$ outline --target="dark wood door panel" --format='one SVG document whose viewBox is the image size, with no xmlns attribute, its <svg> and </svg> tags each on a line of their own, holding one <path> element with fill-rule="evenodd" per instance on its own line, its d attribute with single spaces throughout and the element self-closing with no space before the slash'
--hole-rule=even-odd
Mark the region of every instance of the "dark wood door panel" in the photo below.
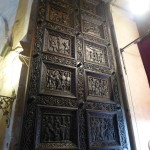
<svg viewBox="0 0 150 150">
<path fill-rule="evenodd" d="M 111 147 L 112 148 L 120 148 L 121 146 L 119 137 L 119 133 L 118 120 L 117 112 L 110 112 L 112 113 L 96 111 L 87 110 L 87 117 L 88 131 L 89 149 L 94 149 L 107 148 Z"/>
<path fill-rule="evenodd" d="M 103 74 L 99 74 L 94 72 L 85 71 L 85 80 L 86 96 L 86 100 L 89 101 L 102 102 L 106 102 L 115 103 L 115 101 L 113 95 L 114 91 L 113 90 L 113 85 L 112 80 L 110 75 Z"/>
<path fill-rule="evenodd" d="M 79 118 L 78 114 L 78 110 L 74 108 L 54 107 L 38 106 L 37 110 L 36 119 L 36 137 L 35 148 L 36 150 L 55 149 L 65 150 L 69 149 L 70 150 L 74 150 L 79 148 L 78 134 L 78 118 Z"/>
<path fill-rule="evenodd" d="M 72 27 L 73 29 L 74 25 L 74 6 L 76 5 L 71 5 L 71 3 L 69 3 L 66 1 L 47 1 L 46 8 L 46 19 L 47 21 L 55 23 L 61 25 L 69 27 Z"/>
<path fill-rule="evenodd" d="M 94 43 L 92 43 L 88 41 L 84 41 L 84 47 L 85 61 L 96 64 L 100 64 L 98 65 L 109 67 L 110 65 L 108 56 L 108 52 L 107 47 L 103 45 L 99 45 Z"/>
<path fill-rule="evenodd" d="M 75 45 L 76 39 L 75 41 L 75 36 L 73 36 L 66 34 L 46 28 L 44 34 L 44 38 L 43 51 L 46 52 L 54 54 L 61 55 L 69 57 L 75 58 Z"/>
<path fill-rule="evenodd" d="M 102 150 L 123 150 L 128 147 L 126 137 L 125 124 L 120 101 L 120 97 L 116 72 L 117 69 L 114 64 L 115 57 L 113 55 L 113 45 L 111 45 L 111 36 L 109 32 L 109 22 L 107 15 L 106 3 L 101 0 L 39 0 L 39 5 L 37 19 L 37 27 L 35 31 L 36 34 L 34 38 L 32 57 L 30 71 L 31 73 L 29 79 L 26 111 L 24 117 L 24 122 L 22 130 L 22 137 L 21 139 L 20 150 Z"/>
<path fill-rule="evenodd" d="M 76 77 L 76 68 L 67 67 L 59 64 L 54 64 L 46 62 L 43 62 L 41 68 L 42 66 L 41 71 L 40 87 L 39 90 L 40 94 L 42 94 L 58 96 L 64 97 L 77 98 Z"/>
</svg>

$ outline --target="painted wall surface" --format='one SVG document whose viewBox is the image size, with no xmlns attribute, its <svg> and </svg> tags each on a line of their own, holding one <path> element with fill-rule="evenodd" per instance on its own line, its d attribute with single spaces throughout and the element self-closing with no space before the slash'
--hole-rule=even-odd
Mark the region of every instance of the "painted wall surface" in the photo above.
<svg viewBox="0 0 150 150">
<path fill-rule="evenodd" d="M 17 11 L 19 3 L 19 0 L 0 0 L 0 54 L 1 54 L 3 47 L 4 49 L 5 44 L 10 42 L 11 40 L 11 36 L 12 28 L 14 24 Z"/>
<path fill-rule="evenodd" d="M 0 53 L 0 95 L 4 96 L 8 96 L 10 97 L 12 96 L 12 92 L 15 91 L 16 96 L 17 94 L 19 84 L 20 74 L 22 70 L 22 64 L 26 64 L 18 58 L 23 56 L 19 54 L 23 50 L 20 44 L 20 41 L 26 38 L 24 38 L 27 32 L 29 21 L 32 2 L 32 0 L 3 0 L 5 1 L 0 0 Z M 14 121 L 13 122 L 16 109 L 16 105 L 18 101 L 17 97 L 14 102 L 12 107 L 11 116 L 9 124 L 9 127 L 7 126 L 6 121 L 6 116 L 3 115 L 3 112 L 0 108 L 0 150 L 6 150 L 10 149 L 11 141 L 15 139 L 14 135 L 12 134 Z M 17 145 L 14 145 L 13 150 L 17 148 Z M 18 118 L 18 122 L 19 120 L 21 118 Z"/>
<path fill-rule="evenodd" d="M 150 91 L 147 78 L 139 52 L 138 48 L 136 44 L 135 44 L 123 51 L 123 56 L 125 64 L 126 70 L 126 74 L 124 71 L 124 77 L 126 85 L 127 92 L 131 116 L 134 129 L 135 138 L 137 146 L 137 150 L 148 150 L 148 142 L 150 139 L 150 114 Z M 117 36 L 118 48 L 122 48 L 138 37 L 139 35 L 135 22 L 130 18 L 129 14 L 119 8 L 112 5 L 111 7 L 116 35 Z"/>
</svg>

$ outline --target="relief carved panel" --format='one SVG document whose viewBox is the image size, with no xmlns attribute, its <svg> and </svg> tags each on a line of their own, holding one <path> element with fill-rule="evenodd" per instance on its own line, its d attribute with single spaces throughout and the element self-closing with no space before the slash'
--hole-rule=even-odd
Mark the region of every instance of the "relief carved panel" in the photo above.
<svg viewBox="0 0 150 150">
<path fill-rule="evenodd" d="M 46 15 L 46 20 L 51 21 L 49 22 L 54 22 L 54 23 L 69 27 L 73 27 L 74 23 L 72 22 L 74 22 L 74 18 L 73 15 L 74 17 L 73 10 L 71 8 L 55 7 L 55 4 L 54 6 L 49 4 L 48 3 Z"/>
<path fill-rule="evenodd" d="M 42 122 L 42 126 L 41 128 L 42 132 L 41 141 L 44 142 L 61 141 L 65 141 L 70 140 L 71 126 L 71 115 L 67 115 L 57 114 L 59 115 L 51 114 L 43 114 Z"/>
<path fill-rule="evenodd" d="M 54 53 L 62 54 L 65 55 L 75 57 L 74 54 L 75 56 L 75 37 L 68 35 L 58 32 L 51 30 L 45 29 L 44 38 L 44 44 L 43 51 Z"/>
<path fill-rule="evenodd" d="M 89 61 L 93 63 L 97 63 L 103 66 L 108 66 L 108 59 L 107 48 L 103 46 L 95 44 L 85 41 L 84 44 L 85 55 L 86 61 Z"/>
<path fill-rule="evenodd" d="M 106 19 L 106 13 L 105 15 L 106 11 L 105 13 L 106 6 L 104 2 L 102 1 L 94 0 L 96 1 L 90 0 L 82 0 L 81 3 L 81 9 L 88 12 L 89 13 L 99 16 L 104 20 Z"/>
<path fill-rule="evenodd" d="M 109 80 L 97 78 L 94 78 L 90 76 L 88 76 L 88 80 L 89 94 L 91 96 L 107 97 L 109 97 L 109 96 L 108 81 Z"/>
<path fill-rule="evenodd" d="M 40 149 L 39 148 L 44 150 L 45 148 L 50 149 L 77 149 L 78 145 L 78 130 L 77 113 L 77 109 L 68 108 L 50 107 L 39 106 L 38 108 L 37 115 L 37 120 L 38 120 L 37 124 L 36 135 L 38 135 L 36 138 L 36 149 Z"/>
<path fill-rule="evenodd" d="M 57 65 L 53 65 L 45 63 L 42 63 L 41 81 L 40 82 L 40 92 L 41 94 L 61 96 L 66 97 L 66 96 L 70 97 L 75 98 L 76 94 L 75 74 L 75 69 L 70 68 L 66 67 L 64 67 Z"/>
<path fill-rule="evenodd" d="M 85 1 L 86 0 L 82 0 L 81 3 L 81 8 L 91 13 L 96 14 L 96 12 L 97 14 L 96 5 Z"/>
<path fill-rule="evenodd" d="M 112 89 L 111 80 L 110 76 L 105 75 L 101 74 L 95 74 L 90 72 L 86 72 L 86 87 L 88 87 L 86 92 L 87 94 L 86 93 L 87 100 L 98 101 L 112 101 L 113 99 L 112 93 L 113 95 Z"/>
<path fill-rule="evenodd" d="M 97 38 L 99 38 L 105 40 L 109 40 L 108 24 L 107 23 L 106 19 L 102 19 L 104 18 L 100 16 L 103 15 L 103 13 L 99 12 L 101 15 L 95 15 L 91 13 L 87 12 L 83 10 L 81 10 L 81 18 L 82 32 L 88 35 L 91 35 Z M 103 7 L 103 6 L 104 5 L 100 6 Z"/>
<path fill-rule="evenodd" d="M 95 36 L 99 38 L 103 38 L 104 40 L 105 36 L 104 38 L 104 33 L 103 24 L 98 25 L 93 23 L 86 20 L 82 20 L 82 29 L 84 33 L 89 34 Z"/>
<path fill-rule="evenodd" d="M 88 129 L 89 143 L 89 147 L 92 148 L 97 148 L 95 149 L 104 148 L 110 146 L 117 146 L 119 149 L 120 144 L 118 132 L 119 130 L 118 131 L 117 117 L 117 113 L 104 113 L 96 111 L 87 111 Z"/>
</svg>

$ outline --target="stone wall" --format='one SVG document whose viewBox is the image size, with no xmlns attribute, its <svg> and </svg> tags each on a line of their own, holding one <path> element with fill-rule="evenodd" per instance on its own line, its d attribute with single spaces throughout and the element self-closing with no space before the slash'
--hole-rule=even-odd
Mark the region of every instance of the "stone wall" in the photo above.
<svg viewBox="0 0 150 150">
<path fill-rule="evenodd" d="M 147 133 L 150 133 L 150 127 L 149 129 L 150 123 L 150 92 L 148 82 L 144 68 L 139 52 L 138 48 L 136 44 L 135 44 L 123 51 L 123 57 L 126 70 L 126 73 L 123 67 L 124 73 L 124 76 L 125 82 L 128 98 L 129 105 L 134 132 L 137 149 L 138 150 L 148 150 L 148 142 L 150 139 L 150 135 Z M 114 22 L 115 30 L 117 38 L 118 46 L 120 48 L 122 48 L 137 38 L 139 35 L 136 24 L 135 23 L 130 16 L 130 14 L 117 7 L 113 5 L 112 4 L 111 9 L 112 13 Z M 123 62 L 122 65 L 123 66 Z"/>
</svg>

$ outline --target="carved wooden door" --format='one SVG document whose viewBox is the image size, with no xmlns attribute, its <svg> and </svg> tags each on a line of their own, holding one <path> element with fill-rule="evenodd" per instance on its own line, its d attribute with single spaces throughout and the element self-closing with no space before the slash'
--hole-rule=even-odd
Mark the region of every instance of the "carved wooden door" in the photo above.
<svg viewBox="0 0 150 150">
<path fill-rule="evenodd" d="M 100 150 L 105 149 L 110 150 L 125 150 L 129 149 L 127 144 L 125 127 L 120 102 L 116 72 L 116 68 L 114 64 L 113 49 L 111 42 L 111 38 L 107 10 L 107 4 L 100 0 L 39 0 L 39 5 L 37 19 L 37 26 L 32 55 L 29 83 L 29 88 L 27 96 L 27 103 L 23 126 L 20 150 L 49 150 L 53 149 L 66 150 L 73 150 L 77 149 L 84 150 Z"/>
</svg>

